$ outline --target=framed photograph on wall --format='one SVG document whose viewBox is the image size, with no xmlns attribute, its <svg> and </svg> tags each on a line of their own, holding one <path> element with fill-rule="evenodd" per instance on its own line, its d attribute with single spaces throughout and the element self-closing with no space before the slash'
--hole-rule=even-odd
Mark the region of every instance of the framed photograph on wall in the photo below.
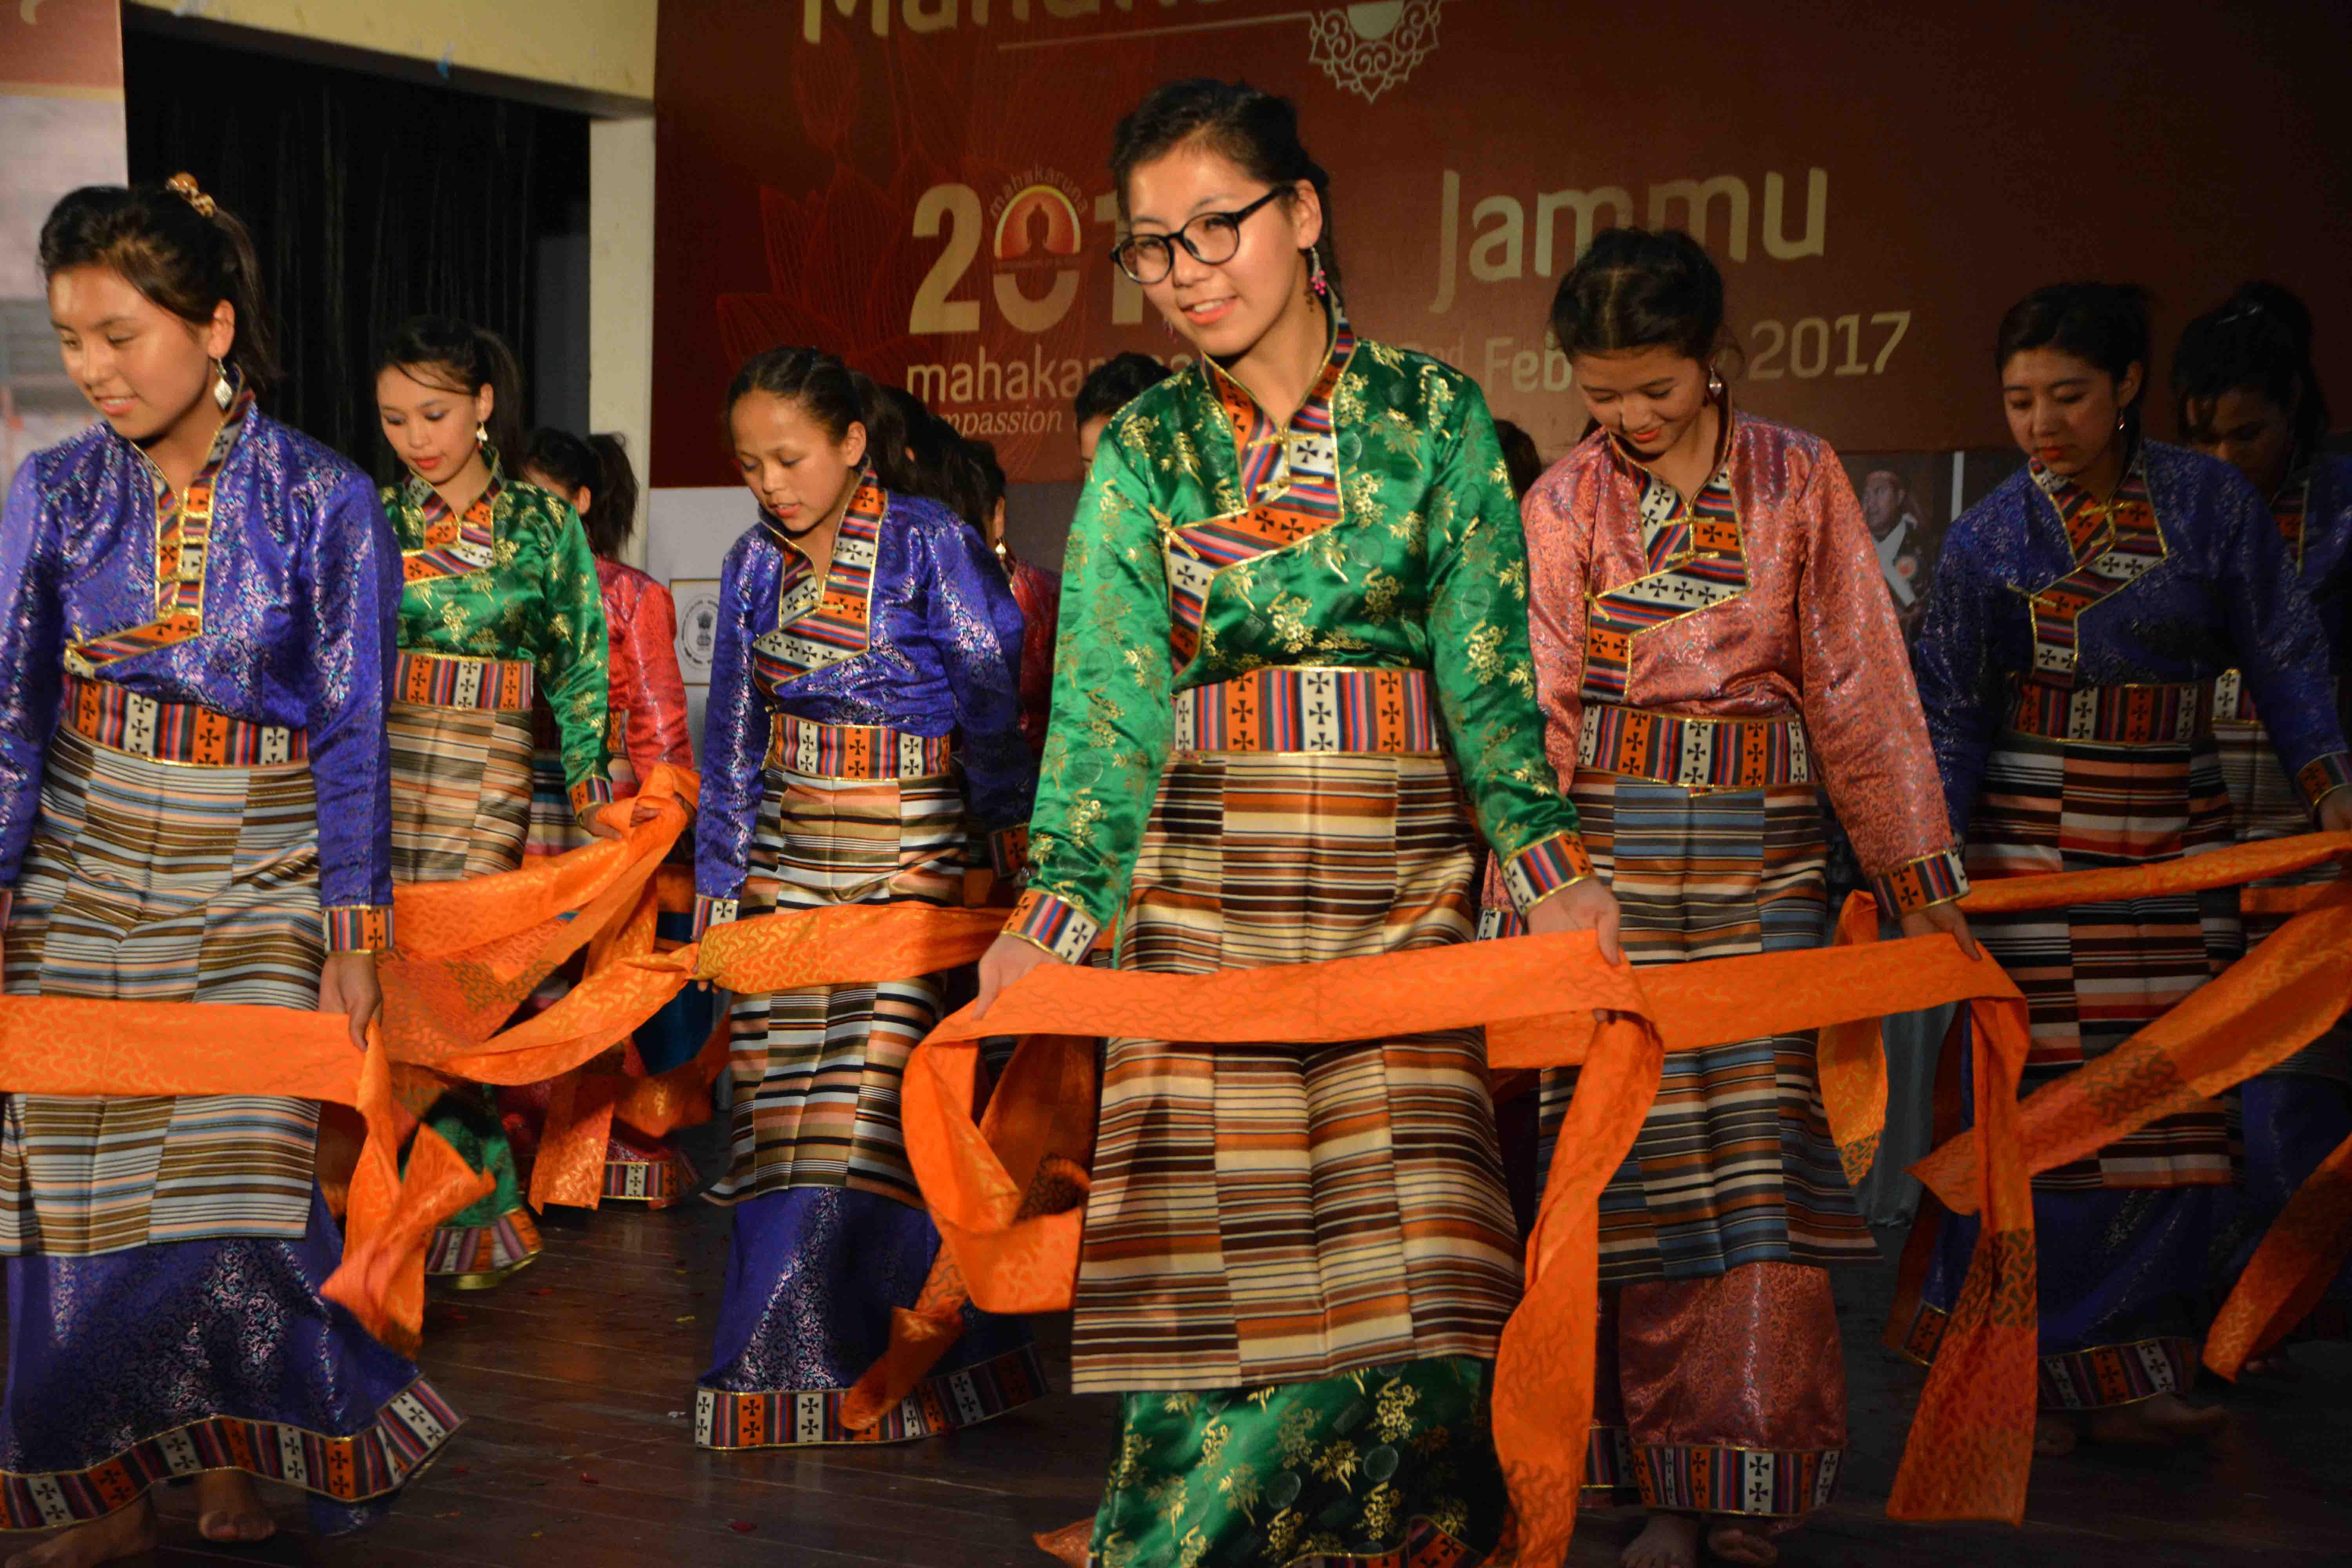
<svg viewBox="0 0 2352 1568">
<path fill-rule="evenodd" d="M 668 583 L 677 612 L 677 656 L 684 685 L 689 689 L 709 687 L 719 611 L 719 580 L 716 578 L 676 578 Z"/>
</svg>

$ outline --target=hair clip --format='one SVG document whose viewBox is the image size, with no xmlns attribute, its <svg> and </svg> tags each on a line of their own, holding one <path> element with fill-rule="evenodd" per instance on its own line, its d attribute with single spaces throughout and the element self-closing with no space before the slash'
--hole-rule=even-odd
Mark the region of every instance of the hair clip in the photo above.
<svg viewBox="0 0 2352 1568">
<path fill-rule="evenodd" d="M 166 183 L 166 187 L 184 199 L 203 216 L 209 219 L 215 216 L 216 206 L 214 198 L 203 192 L 193 175 L 183 172 L 173 174 Z"/>
</svg>

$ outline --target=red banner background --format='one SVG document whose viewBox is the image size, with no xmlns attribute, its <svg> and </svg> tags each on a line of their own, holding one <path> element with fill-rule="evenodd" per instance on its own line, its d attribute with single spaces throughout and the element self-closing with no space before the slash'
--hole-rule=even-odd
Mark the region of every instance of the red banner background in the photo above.
<svg viewBox="0 0 2352 1568">
<path fill-rule="evenodd" d="M 1989 360 L 2000 312 L 2031 286 L 2079 275 L 2140 280 L 2159 294 L 2161 344 L 2245 276 L 2271 276 L 2306 294 L 2320 319 L 2324 375 L 2352 387 L 2352 110 L 2336 78 L 2352 51 L 2352 8 L 2315 3 L 2163 16 L 2116 2 L 2059 7 L 2002 0 L 1926 12 L 1841 0 L 1800 10 L 1685 0 L 1633 9 L 1504 0 L 1422 0 L 1302 9 L 1284 0 L 708 0 L 664 8 L 659 46 L 656 484 L 725 484 L 734 477 L 712 427 L 723 384 L 740 357 L 776 342 L 814 342 L 910 386 L 970 432 L 994 439 L 1015 479 L 1075 478 L 1067 400 L 1087 364 L 1120 349 L 1181 352 L 1103 258 L 1115 235 L 1106 164 L 1113 124 L 1152 84 L 1190 73 L 1244 78 L 1297 101 L 1307 144 L 1329 168 L 1349 307 L 1365 332 L 1435 352 L 1481 378 L 1494 405 L 1558 451 L 1583 423 L 1543 325 L 1551 289 L 1576 251 L 1580 216 L 1698 228 L 1727 270 L 1749 406 L 1864 451 L 2005 446 Z"/>
</svg>

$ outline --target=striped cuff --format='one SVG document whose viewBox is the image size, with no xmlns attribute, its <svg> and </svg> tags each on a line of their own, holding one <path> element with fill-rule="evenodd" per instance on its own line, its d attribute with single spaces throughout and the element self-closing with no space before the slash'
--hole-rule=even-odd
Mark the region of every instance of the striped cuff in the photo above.
<svg viewBox="0 0 2352 1568">
<path fill-rule="evenodd" d="M 1593 865 L 1578 835 L 1565 832 L 1532 845 L 1508 858 L 1504 865 L 1504 879 L 1516 907 L 1524 914 L 1541 900 L 1594 874 Z"/>
<path fill-rule="evenodd" d="M 392 950 L 393 908 L 389 906 L 329 906 L 321 909 L 327 949 L 331 953 L 367 952 L 387 952 Z"/>
<path fill-rule="evenodd" d="M 1015 882 L 1024 872 L 1028 859 L 1029 830 L 1025 823 L 991 833 L 988 837 L 990 862 L 994 875 L 999 881 L 1008 883 Z"/>
<path fill-rule="evenodd" d="M 699 940 L 712 926 L 734 922 L 740 916 L 740 900 L 735 897 L 717 898 L 698 893 L 694 902 L 692 927 L 692 938 Z"/>
<path fill-rule="evenodd" d="M 1101 929 L 1100 924 L 1072 903 L 1054 894 L 1032 888 L 1021 895 L 1004 929 L 1007 933 L 1028 942 L 1069 963 L 1084 963 Z"/>
<path fill-rule="evenodd" d="M 610 803 L 615 798 L 614 788 L 609 777 L 598 776 L 584 781 L 570 789 L 570 799 L 574 816 L 578 817 L 591 810 Z"/>
<path fill-rule="evenodd" d="M 2337 789 L 2352 784 L 2352 756 L 2342 751 L 2319 757 L 2298 772 L 2295 782 L 2306 803 L 2315 812 L 2326 796 Z"/>
<path fill-rule="evenodd" d="M 1965 896 L 1970 888 L 1958 851 L 1948 847 L 1915 859 L 1872 878 L 1872 889 L 1881 910 L 1899 918 L 1937 904 L 1954 901 Z"/>
</svg>

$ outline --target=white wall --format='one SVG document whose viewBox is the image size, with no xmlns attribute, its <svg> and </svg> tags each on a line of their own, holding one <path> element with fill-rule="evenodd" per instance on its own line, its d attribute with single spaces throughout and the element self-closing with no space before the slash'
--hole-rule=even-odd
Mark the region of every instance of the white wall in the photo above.
<svg viewBox="0 0 2352 1568">
<path fill-rule="evenodd" d="M 655 121 L 651 118 L 594 121 L 590 126 L 588 429 L 623 435 L 641 482 L 651 473 L 650 433 L 653 365 Z M 646 565 L 650 542 L 649 495 L 640 500 L 637 531 L 625 553 L 633 564 Z"/>
</svg>

